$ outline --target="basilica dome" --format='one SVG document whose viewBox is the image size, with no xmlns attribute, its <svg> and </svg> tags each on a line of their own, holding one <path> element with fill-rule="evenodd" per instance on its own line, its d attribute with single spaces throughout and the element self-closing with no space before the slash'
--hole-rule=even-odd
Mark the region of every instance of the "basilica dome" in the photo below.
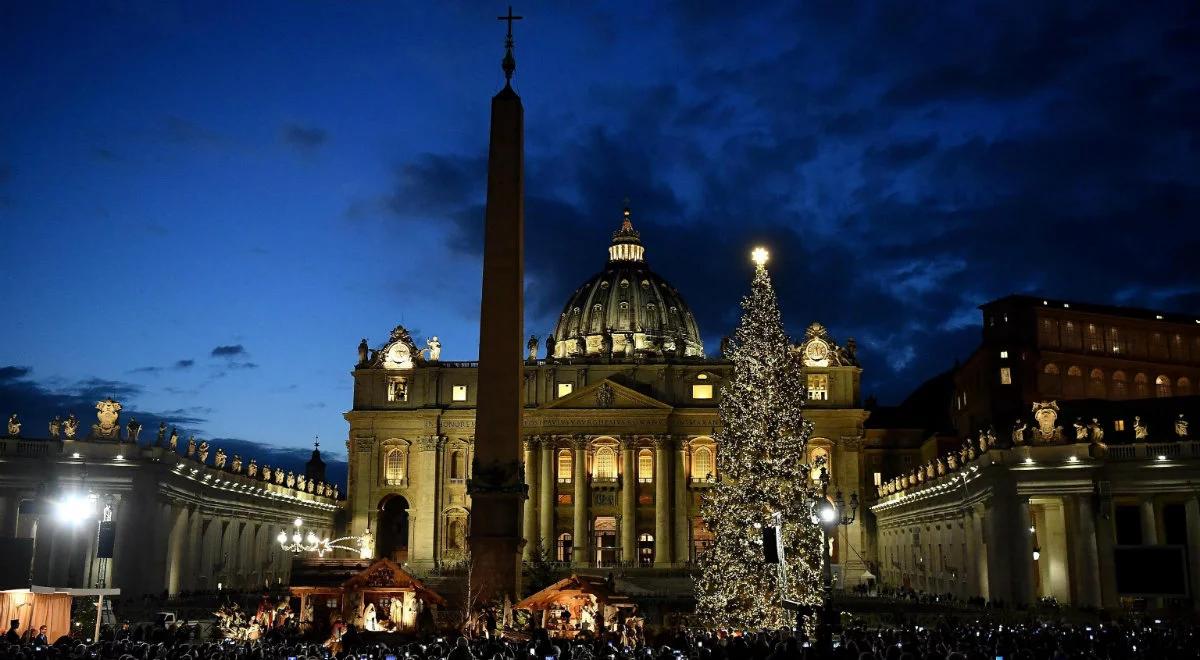
<svg viewBox="0 0 1200 660">
<path fill-rule="evenodd" d="M 551 341 L 554 358 L 609 358 L 615 361 L 658 358 L 703 357 L 703 346 L 694 316 L 677 289 L 651 270 L 646 262 L 640 234 L 633 228 L 628 207 L 621 228 L 613 233 L 606 266 L 576 289 L 567 302 L 555 326 Z"/>
</svg>

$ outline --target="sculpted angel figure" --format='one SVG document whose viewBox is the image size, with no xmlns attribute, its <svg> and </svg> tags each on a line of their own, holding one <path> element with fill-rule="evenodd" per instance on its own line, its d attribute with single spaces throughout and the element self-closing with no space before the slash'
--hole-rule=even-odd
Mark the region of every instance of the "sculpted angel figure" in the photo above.
<svg viewBox="0 0 1200 660">
<path fill-rule="evenodd" d="M 268 464 L 264 464 L 261 469 L 261 475 L 263 480 L 267 482 L 273 481 L 272 469 Z"/>
</svg>

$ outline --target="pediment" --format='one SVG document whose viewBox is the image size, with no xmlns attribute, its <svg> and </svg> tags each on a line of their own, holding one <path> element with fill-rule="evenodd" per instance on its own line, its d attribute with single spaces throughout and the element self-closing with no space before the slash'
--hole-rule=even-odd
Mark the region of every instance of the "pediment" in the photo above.
<svg viewBox="0 0 1200 660">
<path fill-rule="evenodd" d="M 653 410 L 672 410 L 673 406 L 609 379 L 605 379 L 570 394 L 543 405 L 539 409 L 557 410 L 568 409 L 583 409 L 590 410 L 605 409 L 628 410 L 634 409 Z"/>
</svg>

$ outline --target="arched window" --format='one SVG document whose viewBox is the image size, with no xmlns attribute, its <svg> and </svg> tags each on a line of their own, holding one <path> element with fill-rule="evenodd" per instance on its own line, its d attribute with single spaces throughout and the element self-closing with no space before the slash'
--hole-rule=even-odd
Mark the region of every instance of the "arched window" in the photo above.
<svg viewBox="0 0 1200 660">
<path fill-rule="evenodd" d="M 1064 387 L 1064 396 L 1070 398 L 1075 398 L 1082 397 L 1084 392 L 1084 387 L 1082 370 L 1077 366 L 1073 365 L 1068 367 Z"/>
<path fill-rule="evenodd" d="M 612 447 L 606 446 L 601 446 L 596 449 L 595 455 L 594 474 L 594 478 L 598 480 L 613 480 L 616 478 L 615 457 L 615 453 Z"/>
<path fill-rule="evenodd" d="M 558 535 L 556 546 L 556 559 L 560 562 L 570 562 L 572 559 L 573 543 L 573 535 L 567 531 Z"/>
<path fill-rule="evenodd" d="M 451 480 L 460 481 L 465 479 L 465 452 L 461 450 L 456 450 L 451 453 L 450 468 L 450 476 Z"/>
<path fill-rule="evenodd" d="M 648 448 L 642 448 L 638 453 L 638 463 L 637 472 L 638 482 L 643 483 L 653 483 L 653 452 Z"/>
<path fill-rule="evenodd" d="M 558 452 L 558 458 L 557 475 L 559 483 L 572 483 L 572 478 L 573 461 L 570 449 L 563 449 Z"/>
<path fill-rule="evenodd" d="M 406 466 L 406 452 L 401 448 L 392 448 L 387 451 L 384 462 L 385 468 L 385 482 L 390 485 L 401 484 L 405 480 Z"/>
<path fill-rule="evenodd" d="M 1093 368 L 1090 372 L 1087 393 L 1090 398 L 1104 398 L 1106 393 L 1104 372 L 1098 368 Z"/>
<path fill-rule="evenodd" d="M 832 469 L 830 453 L 826 447 L 819 446 L 810 449 L 809 459 L 809 463 L 811 470 L 811 477 L 813 481 L 819 480 L 821 469 L 824 468 L 829 476 L 833 474 Z"/>
<path fill-rule="evenodd" d="M 1179 396 L 1191 396 L 1191 389 L 1190 380 L 1186 377 L 1180 377 L 1177 382 L 1176 387 L 1176 394 Z"/>
<path fill-rule="evenodd" d="M 638 558 L 640 566 L 651 566 L 654 562 L 654 538 L 653 534 L 647 533 L 641 533 L 638 538 Z"/>
<path fill-rule="evenodd" d="M 465 528 L 464 521 L 460 518 L 451 518 L 448 523 L 446 533 L 446 547 L 449 549 L 462 549 L 464 544 L 465 536 Z"/>
<path fill-rule="evenodd" d="M 1062 382 L 1058 365 L 1052 362 L 1045 365 L 1039 379 L 1039 389 L 1044 393 L 1053 396 L 1060 395 L 1062 390 Z"/>
<path fill-rule="evenodd" d="M 1160 375 L 1155 380 L 1155 392 L 1157 397 L 1169 397 L 1172 395 L 1171 388 L 1171 382 L 1170 378 L 1164 375 Z"/>
<path fill-rule="evenodd" d="M 1118 370 L 1112 374 L 1112 389 L 1111 394 L 1114 399 L 1123 399 L 1127 397 L 1128 393 L 1128 386 L 1126 374 L 1122 371 Z"/>
<path fill-rule="evenodd" d="M 1134 393 L 1136 398 L 1144 398 L 1149 396 L 1148 377 L 1143 373 L 1137 373 L 1134 378 Z"/>
</svg>

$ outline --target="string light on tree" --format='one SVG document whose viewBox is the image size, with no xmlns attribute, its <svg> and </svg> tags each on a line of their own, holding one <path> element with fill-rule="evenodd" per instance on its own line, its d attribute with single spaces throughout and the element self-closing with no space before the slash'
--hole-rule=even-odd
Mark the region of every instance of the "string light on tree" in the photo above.
<svg viewBox="0 0 1200 660">
<path fill-rule="evenodd" d="M 750 254 L 756 266 L 750 294 L 742 300 L 743 315 L 726 352 L 733 364 L 732 375 L 723 387 L 719 410 L 722 428 L 717 434 L 717 482 L 702 501 L 702 517 L 714 536 L 713 543 L 700 558 L 701 572 L 697 579 L 697 613 L 712 627 L 751 630 L 793 625 L 797 615 L 783 606 L 786 599 L 816 611 L 821 601 L 821 529 L 813 519 L 815 496 L 809 484 L 810 467 L 804 464 L 811 425 L 802 415 L 803 381 L 800 366 L 792 354 L 766 264 L 770 254 L 760 246 Z M 784 570 L 767 563 L 763 553 L 761 527 L 778 527 Z"/>
</svg>

